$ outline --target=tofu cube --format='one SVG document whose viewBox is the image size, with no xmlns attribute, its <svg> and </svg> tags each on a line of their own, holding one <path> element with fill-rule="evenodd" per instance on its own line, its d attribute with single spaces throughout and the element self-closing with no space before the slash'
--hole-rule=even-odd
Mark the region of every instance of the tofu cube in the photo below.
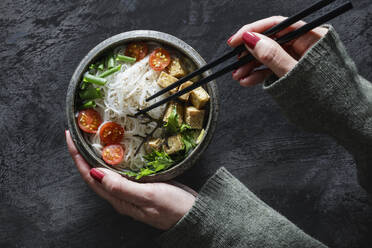
<svg viewBox="0 0 372 248">
<path fill-rule="evenodd" d="M 198 109 L 199 109 L 203 108 L 208 101 L 209 101 L 210 97 L 208 93 L 201 87 L 199 87 L 190 92 L 190 97 L 192 105 Z"/>
<path fill-rule="evenodd" d="M 179 86 L 179 90 L 177 91 L 180 91 L 192 85 L 194 83 L 191 81 L 186 81 L 186 82 L 182 84 Z M 185 93 L 185 94 L 178 97 L 179 99 L 184 101 L 188 101 L 190 93 L 191 92 L 189 92 Z"/>
<path fill-rule="evenodd" d="M 184 149 L 184 145 L 182 141 L 181 134 L 178 134 L 174 136 L 170 136 L 167 140 L 167 144 L 164 144 L 163 147 L 164 151 L 168 154 L 173 154 Z"/>
<path fill-rule="evenodd" d="M 172 112 L 174 108 L 175 107 L 176 107 L 176 111 L 178 116 L 178 121 L 179 125 L 182 125 L 183 121 L 184 111 L 183 105 L 181 103 L 177 102 L 170 102 L 165 112 L 163 119 L 164 122 L 168 122 L 168 119 Z"/>
<path fill-rule="evenodd" d="M 155 138 L 151 139 L 145 143 L 145 149 L 147 153 L 151 153 L 154 150 L 160 151 L 164 142 L 164 139 L 159 138 L 153 139 Z"/>
<path fill-rule="evenodd" d="M 185 112 L 185 123 L 192 127 L 190 128 L 197 129 L 201 129 L 203 128 L 203 124 L 205 112 L 205 110 L 200 110 L 192 106 L 187 106 Z"/>
<path fill-rule="evenodd" d="M 172 84 L 178 80 L 177 78 L 170 75 L 163 71 L 162 71 L 158 79 L 157 83 L 160 87 L 164 88 Z M 169 91 L 171 92 L 169 93 L 173 94 L 177 92 L 178 88 L 179 87 L 177 87 Z"/>
<path fill-rule="evenodd" d="M 186 74 L 186 72 L 181 64 L 180 60 L 177 58 L 173 58 L 167 68 L 168 73 L 172 76 L 177 78 L 181 78 L 185 76 Z"/>
</svg>

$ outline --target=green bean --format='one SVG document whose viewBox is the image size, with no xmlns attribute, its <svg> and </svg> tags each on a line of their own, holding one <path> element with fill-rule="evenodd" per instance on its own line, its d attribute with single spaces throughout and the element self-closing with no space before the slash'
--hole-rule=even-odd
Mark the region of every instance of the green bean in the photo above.
<svg viewBox="0 0 372 248">
<path fill-rule="evenodd" d="M 92 86 L 89 87 L 83 91 L 81 91 L 80 90 L 79 95 L 82 100 L 90 100 L 100 98 L 102 97 L 101 90 L 100 88 L 96 88 Z"/>
<path fill-rule="evenodd" d="M 86 82 L 87 82 L 99 85 L 105 85 L 107 81 L 108 80 L 103 78 L 97 77 L 88 73 L 86 73 L 83 80 Z"/>
<path fill-rule="evenodd" d="M 111 57 L 110 55 L 107 61 L 107 65 L 108 69 L 110 69 L 114 67 L 115 66 L 115 62 L 114 57 L 112 54 Z"/>
<path fill-rule="evenodd" d="M 96 105 L 95 101 L 91 100 L 89 101 L 87 101 L 83 103 L 84 104 L 80 106 L 80 109 L 84 109 L 97 107 L 96 106 Z"/>
<path fill-rule="evenodd" d="M 118 54 L 116 60 L 119 61 L 132 63 L 136 62 L 136 58 L 130 57 L 123 55 Z"/>
<path fill-rule="evenodd" d="M 119 65 L 117 66 L 112 68 L 100 74 L 99 77 L 103 78 L 108 76 L 120 70 L 121 69 L 121 65 Z"/>
</svg>

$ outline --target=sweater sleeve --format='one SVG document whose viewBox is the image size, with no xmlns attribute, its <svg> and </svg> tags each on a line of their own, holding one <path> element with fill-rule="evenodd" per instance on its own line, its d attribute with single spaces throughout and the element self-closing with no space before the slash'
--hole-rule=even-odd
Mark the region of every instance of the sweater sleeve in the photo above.
<svg viewBox="0 0 372 248">
<path fill-rule="evenodd" d="M 327 133 L 333 137 L 353 155 L 357 165 L 359 182 L 367 191 L 372 192 L 372 84 L 358 74 L 355 64 L 348 55 L 336 32 L 332 26 L 328 26 L 329 30 L 327 34 L 306 52 L 294 69 L 281 78 L 272 77 L 264 83 L 264 89 L 274 98 L 290 121 L 308 131 Z"/>
<path fill-rule="evenodd" d="M 221 167 L 216 173 L 202 188 L 198 196 L 194 205 L 188 213 L 171 229 L 158 238 L 158 242 L 162 247 L 177 248 L 202 247 L 207 248 L 230 247 L 324 247 L 324 245 L 306 234 L 287 219 L 268 206 L 257 197 L 227 171 Z"/>
</svg>

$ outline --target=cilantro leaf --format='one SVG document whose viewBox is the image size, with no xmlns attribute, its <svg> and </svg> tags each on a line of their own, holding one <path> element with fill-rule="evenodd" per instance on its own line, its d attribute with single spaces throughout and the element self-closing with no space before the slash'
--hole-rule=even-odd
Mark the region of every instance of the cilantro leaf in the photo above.
<svg viewBox="0 0 372 248">
<path fill-rule="evenodd" d="M 197 144 L 196 145 L 195 139 L 192 134 L 193 133 L 185 131 L 181 134 L 182 136 L 182 140 L 184 144 L 185 148 L 185 157 L 189 152 L 189 151 L 193 149 Z"/>
<path fill-rule="evenodd" d="M 168 168 L 172 165 L 173 165 L 175 161 L 166 153 L 165 152 L 161 152 L 154 150 L 153 152 L 143 157 L 146 161 L 146 167 L 142 168 L 141 169 L 138 173 L 135 179 L 139 179 L 144 176 L 153 174 L 162 170 L 164 170 Z"/>
<path fill-rule="evenodd" d="M 179 118 L 177 113 L 176 106 L 174 106 L 171 113 L 168 118 L 168 120 L 164 126 L 167 130 L 168 133 L 172 134 L 177 133 L 177 132 L 179 128 L 178 118 Z"/>
<path fill-rule="evenodd" d="M 180 132 L 182 133 L 186 131 L 187 130 L 188 130 L 192 129 L 190 125 L 183 123 L 180 128 Z"/>
</svg>

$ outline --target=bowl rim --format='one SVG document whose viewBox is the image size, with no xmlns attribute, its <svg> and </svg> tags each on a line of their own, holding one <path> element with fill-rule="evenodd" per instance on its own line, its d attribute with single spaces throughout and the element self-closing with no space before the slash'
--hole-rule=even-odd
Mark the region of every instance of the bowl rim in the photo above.
<svg viewBox="0 0 372 248">
<path fill-rule="evenodd" d="M 151 30 L 132 30 L 109 37 L 101 42 L 87 53 L 76 68 L 71 78 L 66 95 L 66 112 L 69 130 L 73 141 L 78 150 L 87 162 L 93 167 L 103 167 L 116 172 L 132 180 L 142 182 L 146 182 L 167 181 L 181 174 L 185 171 L 192 167 L 210 143 L 216 127 L 219 110 L 217 83 L 214 80 L 208 83 L 206 87 L 210 95 L 209 108 L 209 115 L 207 123 L 205 127 L 205 134 L 202 140 L 191 152 L 185 159 L 164 171 L 159 172 L 155 174 L 144 176 L 140 179 L 136 179 L 128 176 L 121 171 L 111 167 L 104 163 L 102 159 L 98 157 L 85 140 L 76 122 L 76 118 L 75 114 L 77 110 L 75 107 L 76 91 L 83 75 L 91 62 L 95 60 L 107 50 L 132 41 L 154 41 L 173 48 L 187 57 L 198 67 L 207 64 L 197 51 L 185 42 L 174 36 L 163 32 Z M 204 77 L 211 75 L 211 70 L 202 73 Z"/>
</svg>

